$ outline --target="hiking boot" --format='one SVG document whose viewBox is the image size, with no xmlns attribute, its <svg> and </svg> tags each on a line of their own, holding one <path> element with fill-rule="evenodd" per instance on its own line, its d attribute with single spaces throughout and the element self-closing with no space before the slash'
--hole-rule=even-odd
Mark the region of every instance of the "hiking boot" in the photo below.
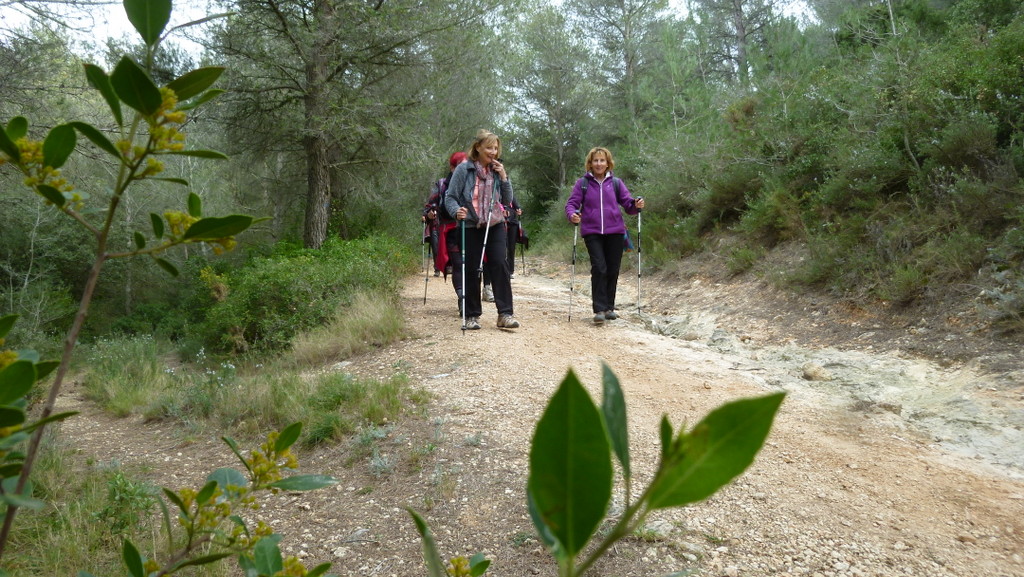
<svg viewBox="0 0 1024 577">
<path fill-rule="evenodd" d="M 435 277 L 439 277 L 441 276 L 441 272 L 439 270 L 435 270 L 433 276 Z"/>
<path fill-rule="evenodd" d="M 510 314 L 503 314 L 498 316 L 497 325 L 498 328 L 506 328 L 511 329 L 520 327 L 520 323 Z"/>
<path fill-rule="evenodd" d="M 614 320 L 618 318 L 618 316 L 616 312 L 612 310 L 611 310 L 604 312 L 605 319 L 608 320 Z"/>
<path fill-rule="evenodd" d="M 484 300 L 487 302 L 494 302 L 494 296 L 492 288 L 490 285 L 484 285 Z"/>
<path fill-rule="evenodd" d="M 606 319 L 606 315 L 602 312 L 598 312 L 593 316 L 593 321 L 595 325 L 600 325 L 604 323 Z"/>
<path fill-rule="evenodd" d="M 477 330 L 481 329 L 481 325 L 480 325 L 478 317 L 470 317 L 466 319 L 465 330 Z"/>
</svg>

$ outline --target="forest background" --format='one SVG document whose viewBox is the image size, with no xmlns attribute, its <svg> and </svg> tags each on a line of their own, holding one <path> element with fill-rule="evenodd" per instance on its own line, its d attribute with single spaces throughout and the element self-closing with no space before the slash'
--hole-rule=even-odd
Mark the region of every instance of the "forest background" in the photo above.
<svg viewBox="0 0 1024 577">
<path fill-rule="evenodd" d="M 1019 334 L 1024 327 L 1024 50 L 1024 12 L 1016 0 L 806 0 L 798 8 L 777 0 L 642 0 L 497 3 L 489 0 L 360 2 L 243 0 L 210 4 L 209 13 L 227 15 L 177 30 L 156 56 L 154 81 L 165 83 L 196 65 L 226 67 L 220 86 L 228 91 L 183 126 L 191 147 L 224 151 L 230 159 L 214 163 L 184 156 L 167 163 L 167 176 L 185 178 L 208 211 L 269 217 L 239 237 L 239 249 L 220 257 L 202 245 L 164 257 L 182 273 L 172 281 L 151 258 L 111 261 L 97 289 L 82 340 L 88 366 L 123 365 L 125 358 L 174 359 L 206 370 L 205 386 L 189 381 L 184 397 L 169 384 L 143 400 L 116 390 L 109 377 L 91 393 L 114 410 L 192 421 L 197 413 L 253 434 L 263 426 L 211 405 L 210 386 L 285 351 L 307 365 L 343 357 L 354 349 L 400 337 L 402 329 L 382 313 L 359 324 L 351 320 L 368 309 L 385 309 L 401 275 L 417 270 L 422 252 L 420 212 L 434 180 L 446 174 L 448 154 L 466 147 L 479 127 L 499 133 L 534 251 L 567 261 L 571 247 L 561 208 L 591 146 L 611 147 L 619 176 L 648 201 L 643 223 L 644 266 L 668 271 L 684 256 L 706 253 L 732 275 L 754 270 L 781 288 L 827 291 L 866 306 L 910 306 L 954 300 L 974 302 L 993 330 Z M 4 0 L 0 48 L 0 122 L 25 115 L 36 137 L 73 118 L 103 127 L 105 105 L 81 72 L 83 60 L 110 70 L 123 53 L 140 53 L 127 37 L 80 39 L 73 10 L 94 8 L 103 2 Z M 71 324 L 92 257 L 90 237 L 23 188 L 19 173 L 0 165 L 0 315 L 19 314 L 7 345 L 54 353 Z M 184 194 L 175 186 L 144 181 L 122 207 L 112 239 L 131 249 L 134 229 L 169 207 L 184 208 Z M 105 198 L 112 168 L 86 150 L 63 168 L 92 198 Z M 342 324 L 362 331 L 343 347 L 316 334 Z M 353 428 L 331 420 L 310 428 L 312 437 L 341 434 Z M 795 254 L 783 269 L 757 267 L 780 248 Z"/>
</svg>

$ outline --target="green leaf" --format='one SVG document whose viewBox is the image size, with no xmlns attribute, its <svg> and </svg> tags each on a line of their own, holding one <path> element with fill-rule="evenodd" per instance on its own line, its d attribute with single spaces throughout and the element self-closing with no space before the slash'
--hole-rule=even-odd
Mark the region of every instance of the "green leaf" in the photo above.
<svg viewBox="0 0 1024 577">
<path fill-rule="evenodd" d="M 77 144 L 77 134 L 74 128 L 69 124 L 61 124 L 50 130 L 45 139 L 43 145 L 43 165 L 58 169 L 64 165 Z"/>
<path fill-rule="evenodd" d="M 687 505 L 705 499 L 743 472 L 753 461 L 766 439 L 785 393 L 778 393 L 762 397 L 739 400 L 725 404 L 705 416 L 672 452 L 656 476 L 656 480 L 650 489 L 649 506 L 650 510 Z"/>
<path fill-rule="evenodd" d="M 133 235 L 134 241 L 138 250 L 144 249 L 146 245 L 146 240 L 144 236 L 140 233 L 136 231 Z"/>
<path fill-rule="evenodd" d="M 28 120 L 22 116 L 18 116 L 11 119 L 8 123 L 6 131 L 7 134 L 12 141 L 16 141 L 26 136 L 28 131 Z"/>
<path fill-rule="evenodd" d="M 91 125 L 83 122 L 75 122 L 68 123 L 76 130 L 101 149 L 107 152 L 120 160 L 122 156 L 120 152 L 108 138 L 97 129 Z"/>
<path fill-rule="evenodd" d="M 661 459 L 662 463 L 666 462 L 672 445 L 673 435 L 673 431 L 672 426 L 666 414 L 663 414 L 660 423 Z"/>
<path fill-rule="evenodd" d="M 126 538 L 123 543 L 122 557 L 129 572 L 133 577 L 146 577 L 146 573 L 143 566 L 144 562 L 137 548 Z"/>
<path fill-rule="evenodd" d="M 298 439 L 301 433 L 302 427 L 302 422 L 297 422 L 290 425 L 281 431 L 275 443 L 275 452 L 279 454 L 282 453 L 293 445 Z"/>
<path fill-rule="evenodd" d="M 482 553 L 477 553 L 470 558 L 470 573 L 471 577 L 478 577 L 484 573 L 491 564 L 491 560 L 485 558 Z"/>
<path fill-rule="evenodd" d="M 205 555 L 184 561 L 174 566 L 172 573 L 175 572 L 179 569 L 190 566 L 198 566 L 213 563 L 229 557 L 233 557 L 234 552 L 224 552 L 220 553 L 217 553 Z"/>
<path fill-rule="evenodd" d="M 164 224 L 163 220 L 161 216 L 155 213 L 150 213 L 150 217 L 154 235 L 158 240 L 162 238 L 164 234 Z"/>
<path fill-rule="evenodd" d="M 251 475 L 253 473 L 251 467 L 242 454 L 236 442 L 230 437 L 222 436 L 221 439 L 228 445 L 231 450 Z"/>
<path fill-rule="evenodd" d="M 177 96 L 179 102 L 183 102 L 200 94 L 214 84 L 224 71 L 225 67 L 203 67 L 189 72 L 179 77 L 168 84 L 167 87 L 173 90 Z"/>
<path fill-rule="evenodd" d="M 169 21 L 172 9 L 172 0 L 124 0 L 123 4 L 127 17 L 147 45 L 152 46 L 157 44 L 164 29 Z"/>
<path fill-rule="evenodd" d="M 283 559 L 278 544 L 281 539 L 281 535 L 277 534 L 273 534 L 259 540 L 253 548 L 253 560 L 256 568 L 261 574 L 270 575 L 274 575 L 283 569 Z"/>
<path fill-rule="evenodd" d="M 287 491 L 306 491 L 318 489 L 337 484 L 339 480 L 327 475 L 294 475 L 280 480 L 270 484 L 269 486 Z"/>
<path fill-rule="evenodd" d="M 189 186 L 189 182 L 187 180 L 180 178 L 155 177 L 152 177 L 147 179 L 150 180 L 161 181 L 188 186 Z"/>
<path fill-rule="evenodd" d="M 187 514 L 188 512 L 184 503 L 178 495 L 173 491 L 166 488 L 162 488 L 163 492 L 166 497 L 182 512 Z"/>
<path fill-rule="evenodd" d="M 228 492 L 230 487 L 241 488 L 248 486 L 248 481 L 242 473 L 235 469 L 231 468 L 219 468 L 207 476 L 207 481 L 211 481 L 217 483 L 223 491 Z"/>
<path fill-rule="evenodd" d="M 571 369 L 553 396 L 538 423 L 531 443 L 528 488 L 534 498 L 538 513 L 568 557 L 574 557 L 586 544 L 602 520 L 611 496 L 612 478 L 611 449 L 601 415 L 591 398 Z"/>
<path fill-rule="evenodd" d="M 6 492 L 0 495 L 0 500 L 6 503 L 10 506 L 29 509 L 38 511 L 45 508 L 46 503 L 27 494 L 19 494 L 11 492 Z M 15 476 L 13 479 L 17 479 Z"/>
<path fill-rule="evenodd" d="M 619 382 L 616 376 L 607 364 L 602 363 L 602 378 L 603 392 L 601 409 L 608 432 L 613 450 L 623 469 L 623 476 L 627 479 L 631 478 L 630 455 L 628 435 L 628 424 L 625 399 Z"/>
<path fill-rule="evenodd" d="M 192 224 L 184 233 L 183 239 L 192 240 L 213 240 L 233 236 L 245 231 L 253 222 L 252 217 L 245 215 L 230 215 L 223 217 L 210 217 L 201 219 Z"/>
<path fill-rule="evenodd" d="M 195 218 L 201 218 L 202 214 L 202 201 L 200 197 L 192 191 L 189 194 L 187 203 L 189 215 Z"/>
<path fill-rule="evenodd" d="M 87 81 L 92 87 L 99 91 L 108 105 L 118 125 L 123 127 L 124 123 L 120 102 L 114 90 L 109 77 L 103 69 L 93 64 L 84 64 Z"/>
<path fill-rule="evenodd" d="M 6 316 L 0 317 L 0 338 L 4 338 L 10 331 L 13 327 L 18 317 L 18 314 L 11 314 Z"/>
<path fill-rule="evenodd" d="M 151 116 L 158 111 L 162 103 L 162 97 L 158 88 L 145 71 L 125 55 L 118 63 L 110 77 L 110 81 L 115 93 L 127 105 L 147 117 Z"/>
<path fill-rule="evenodd" d="M 323 563 L 307 571 L 306 577 L 320 577 L 324 575 L 331 567 L 331 563 Z"/>
<path fill-rule="evenodd" d="M 431 530 L 423 518 L 412 509 L 407 507 L 406 509 L 412 517 L 417 530 L 420 534 L 423 545 L 423 553 L 424 561 L 428 569 L 428 575 L 431 577 L 447 577 L 447 571 L 439 553 Z"/>
<path fill-rule="evenodd" d="M 50 423 L 62 421 L 78 414 L 78 411 L 70 411 L 52 415 L 34 422 L 22 429 L 23 432 L 29 433 L 42 426 L 50 424 Z"/>
<path fill-rule="evenodd" d="M 60 361 L 49 361 L 35 362 L 36 374 L 36 380 L 41 381 L 60 365 Z"/>
<path fill-rule="evenodd" d="M 7 405 L 24 396 L 30 391 L 36 380 L 36 371 L 33 363 L 25 360 L 19 360 L 12 363 L 0 371 L 0 405 Z"/>
<path fill-rule="evenodd" d="M 172 264 L 164 259 L 157 257 L 153 257 L 156 264 L 170 274 L 175 277 L 179 276 L 179 272 L 177 268 Z"/>
<path fill-rule="evenodd" d="M 209 480 L 198 492 L 195 500 L 198 505 L 202 505 L 208 502 L 213 496 L 218 486 L 218 482 L 214 480 Z"/>
<path fill-rule="evenodd" d="M 61 208 L 66 204 L 67 199 L 62 192 L 49 185 L 41 184 L 36 186 L 37 192 L 56 207 Z"/>
<path fill-rule="evenodd" d="M 20 425 L 24 423 L 26 419 L 25 411 L 23 410 L 6 405 L 2 405 L 0 408 L 0 427 L 10 427 Z"/>
<path fill-rule="evenodd" d="M 162 151 L 156 154 L 188 156 L 193 157 L 211 159 L 225 160 L 229 158 L 226 154 L 220 152 L 208 150 L 182 150 L 180 151 Z"/>
<path fill-rule="evenodd" d="M 13 162 L 20 162 L 20 151 L 14 141 L 9 135 L 6 130 L 0 127 L 0 151 L 7 155 Z"/>
<path fill-rule="evenodd" d="M 224 94 L 227 91 L 220 89 L 214 89 L 206 92 L 197 98 L 183 105 L 178 105 L 178 110 L 185 111 L 193 109 Z"/>
</svg>

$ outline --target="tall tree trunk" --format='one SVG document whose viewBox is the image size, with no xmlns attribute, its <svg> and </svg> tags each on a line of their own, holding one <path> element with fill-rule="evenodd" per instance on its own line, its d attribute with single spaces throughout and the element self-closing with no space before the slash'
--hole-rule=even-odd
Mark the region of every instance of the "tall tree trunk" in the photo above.
<svg viewBox="0 0 1024 577">
<path fill-rule="evenodd" d="M 306 91 L 304 97 L 304 132 L 303 143 L 307 165 L 307 193 L 303 239 L 305 247 L 319 249 L 326 240 L 330 213 L 329 143 L 323 127 L 328 108 L 326 80 L 328 73 L 327 52 L 322 45 L 327 42 L 331 8 L 329 0 L 316 0 L 314 7 L 314 21 L 318 33 L 313 47 L 309 52 L 305 68 Z"/>
</svg>

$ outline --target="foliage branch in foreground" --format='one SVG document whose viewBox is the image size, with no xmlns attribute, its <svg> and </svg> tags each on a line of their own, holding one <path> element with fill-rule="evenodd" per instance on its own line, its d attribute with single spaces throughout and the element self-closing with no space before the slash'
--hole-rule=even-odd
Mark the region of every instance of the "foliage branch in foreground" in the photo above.
<svg viewBox="0 0 1024 577">
<path fill-rule="evenodd" d="M 660 424 L 661 458 L 651 482 L 634 501 L 632 493 L 632 479 L 625 399 L 617 377 L 607 365 L 603 365 L 603 401 L 599 408 L 573 372 L 569 371 L 547 406 L 536 427 L 530 450 L 530 471 L 527 486 L 527 506 L 540 539 L 558 562 L 560 577 L 581 577 L 618 541 L 639 531 L 651 511 L 687 505 L 705 500 L 747 469 L 763 446 L 786 393 L 779 393 L 729 402 L 711 411 L 688 432 L 674 429 L 665 415 Z M 429 527 L 417 513 L 409 509 L 423 542 L 425 560 L 430 577 L 478 577 L 490 563 L 477 554 L 472 561 L 457 556 L 447 566 L 442 562 Z M 592 543 L 599 526 L 605 522 L 613 490 L 613 453 L 621 468 L 625 492 L 625 508 L 598 542 Z"/>
<path fill-rule="evenodd" d="M 75 413 L 54 414 L 55 404 L 104 263 L 111 259 L 148 254 L 165 271 L 177 276 L 176 268 L 159 255 L 180 244 L 206 243 L 216 254 L 235 247 L 235 236 L 254 224 L 253 216 L 203 217 L 201 197 L 189 192 L 185 209 L 150 215 L 151 231 L 135 231 L 131 246 L 115 251 L 109 242 L 118 207 L 133 183 L 144 180 L 159 180 L 188 187 L 187 180 L 158 176 L 165 170 L 161 157 L 178 155 L 209 159 L 227 158 L 217 151 L 185 149 L 182 127 L 189 111 L 224 92 L 211 88 L 224 69 L 210 66 L 191 71 L 159 87 L 151 76 L 152 58 L 162 39 L 172 11 L 172 0 L 124 0 L 125 12 L 147 47 L 144 66 L 124 56 L 110 74 L 90 63 L 84 66 L 86 79 L 108 105 L 118 137 L 113 141 L 93 125 L 75 121 L 52 127 L 42 141 L 31 138 L 29 120 L 19 116 L 0 126 L 0 165 L 9 165 L 24 174 L 24 184 L 51 206 L 86 228 L 95 240 L 95 258 L 82 293 L 78 312 L 66 337 L 61 361 L 41 361 L 34 351 L 0 350 L 0 555 L 1 561 L 19 507 L 42 509 L 46 504 L 34 497 L 30 478 L 46 425 L 70 417 Z M 251 531 L 238 511 L 256 508 L 255 494 L 262 491 L 304 491 L 331 485 L 336 480 L 322 475 L 283 475 L 298 465 L 290 449 L 302 430 L 299 422 L 271 435 L 259 449 L 244 457 L 232 439 L 224 439 L 242 462 L 249 476 L 229 467 L 214 471 L 200 489 L 163 490 L 175 513 L 162 501 L 167 552 L 147 559 L 129 539 L 123 542 L 122 557 L 131 577 L 157 577 L 236 556 L 246 577 L 285 575 L 315 577 L 326 574 L 328 563 L 308 571 L 297 558 L 284 559 L 278 546 L 281 537 L 261 522 Z M 77 189 L 60 172 L 76 149 L 79 134 L 109 156 L 116 166 L 116 177 L 108 198 L 96 199 Z M 28 394 L 56 370 L 40 415 L 30 422 Z M 0 346 L 17 319 L 13 315 L 0 318 Z"/>
</svg>

